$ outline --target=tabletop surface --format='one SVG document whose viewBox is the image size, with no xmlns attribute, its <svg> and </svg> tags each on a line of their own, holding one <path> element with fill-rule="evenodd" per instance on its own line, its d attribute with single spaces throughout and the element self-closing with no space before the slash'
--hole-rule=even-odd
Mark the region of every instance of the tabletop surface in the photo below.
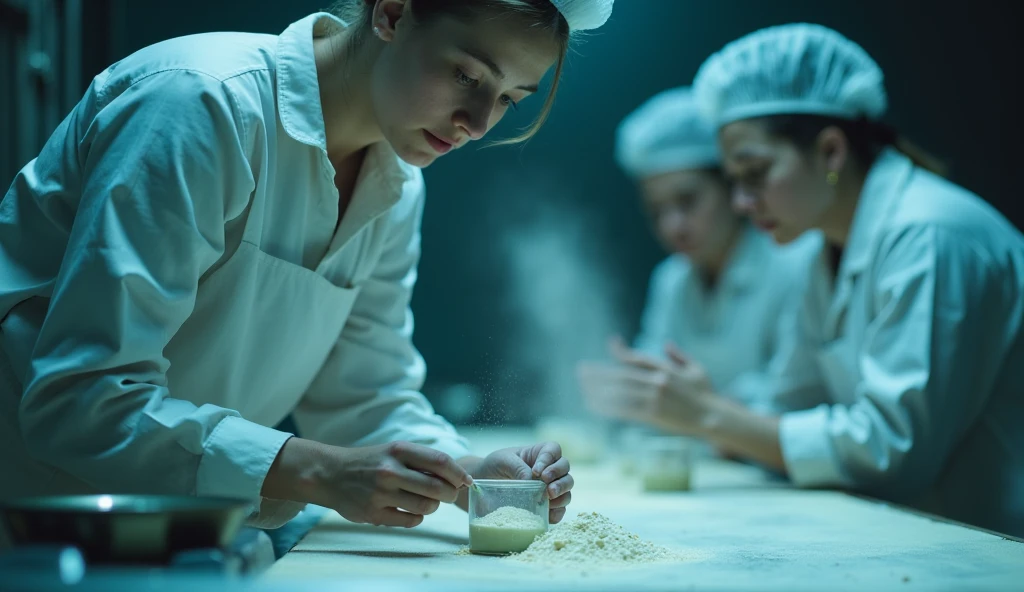
<svg viewBox="0 0 1024 592">
<path fill-rule="evenodd" d="M 695 468 L 692 492 L 644 494 L 638 478 L 626 475 L 612 462 L 573 467 L 576 484 L 567 520 L 579 512 L 596 511 L 650 542 L 680 551 L 684 562 L 614 569 L 590 565 L 556 569 L 500 558 L 460 554 L 468 544 L 467 514 L 447 503 L 415 530 L 393 529 L 353 524 L 330 511 L 310 533 L 263 575 L 264 581 L 311 579 L 330 581 L 403 581 L 452 590 L 531 588 L 569 590 L 1024 590 L 1024 543 L 840 492 L 797 490 L 751 466 L 712 459 L 701 459 Z M 475 434 L 472 440 L 482 453 L 515 435 L 490 431 Z"/>
</svg>

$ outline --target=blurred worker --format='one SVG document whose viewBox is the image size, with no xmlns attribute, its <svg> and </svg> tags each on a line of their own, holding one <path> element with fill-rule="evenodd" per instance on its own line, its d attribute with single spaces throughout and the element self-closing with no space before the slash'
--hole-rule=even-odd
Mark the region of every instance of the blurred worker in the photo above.
<svg viewBox="0 0 1024 592">
<path fill-rule="evenodd" d="M 794 306 L 798 280 L 820 251 L 820 239 L 812 236 L 782 248 L 730 207 L 730 185 L 723 174 L 714 128 L 701 116 L 689 88 L 676 88 L 656 94 L 623 120 L 617 131 L 616 156 L 619 165 L 636 183 L 657 239 L 670 254 L 653 272 L 636 348 L 652 356 L 662 357 L 666 343 L 673 343 L 702 365 L 718 391 L 759 411 L 774 409 L 769 366 L 782 355 L 793 333 L 781 321 Z"/>
<path fill-rule="evenodd" d="M 834 31 L 816 25 L 796 24 L 760 30 L 728 45 L 704 63 L 694 83 L 696 100 L 718 127 L 726 173 L 736 184 L 734 203 L 783 244 L 813 229 L 825 234 L 829 266 L 806 286 L 801 308 L 800 345 L 780 370 L 779 389 L 815 394 L 823 402 L 815 408 L 772 417 L 755 414 L 719 395 L 703 369 L 677 356 L 671 364 L 622 350 L 619 357 L 640 375 L 636 383 L 659 381 L 651 389 L 602 386 L 596 372 L 588 386 L 593 392 L 632 393 L 628 406 L 676 431 L 700 435 L 733 452 L 782 471 L 798 486 L 851 488 L 1002 532 L 1024 536 L 1024 237 L 1003 216 L 977 196 L 937 175 L 930 160 L 879 121 L 888 106 L 881 69 L 861 47 Z"/>
</svg>

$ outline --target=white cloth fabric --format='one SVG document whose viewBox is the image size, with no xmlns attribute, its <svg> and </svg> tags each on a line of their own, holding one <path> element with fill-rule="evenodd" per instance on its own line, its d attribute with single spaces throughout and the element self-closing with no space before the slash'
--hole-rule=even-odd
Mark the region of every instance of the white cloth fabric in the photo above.
<svg viewBox="0 0 1024 592">
<path fill-rule="evenodd" d="M 598 28 L 605 24 L 612 12 L 614 0 L 551 0 L 552 4 L 558 9 L 565 19 L 571 30 L 589 30 Z"/>
<path fill-rule="evenodd" d="M 856 119 L 863 116 L 872 119 L 880 118 L 886 110 L 887 100 L 881 68 L 860 46 L 835 31 L 818 25 L 800 23 L 771 27 L 757 31 L 730 43 L 706 60 L 698 71 L 693 84 L 697 102 L 707 118 L 720 126 L 738 120 L 778 114 L 811 114 Z"/>
<path fill-rule="evenodd" d="M 413 321 L 409 306 L 419 255 L 424 189 L 421 171 L 400 161 L 386 144 L 371 146 L 347 212 L 336 231 L 340 200 L 327 154 L 312 42 L 340 20 L 318 13 L 294 23 L 280 36 L 221 33 L 175 39 L 146 48 L 103 71 L 36 158 L 23 169 L 0 204 L 0 488 L 0 498 L 53 493 L 150 492 L 243 498 L 252 501 L 254 524 L 280 525 L 300 510 L 299 504 L 260 499 L 263 478 L 288 435 L 270 428 L 292 412 L 302 436 L 334 445 L 361 446 L 402 439 L 427 444 L 456 457 L 468 454 L 466 443 L 418 392 L 424 377 L 424 362 L 411 343 Z"/>
<path fill-rule="evenodd" d="M 700 112 L 688 87 L 678 87 L 661 92 L 646 101 L 622 121 L 617 129 L 615 152 L 617 163 L 627 174 L 636 179 L 654 176 L 671 171 L 712 167 L 719 165 L 720 157 L 715 130 Z"/>
<path fill-rule="evenodd" d="M 904 155 L 889 149 L 876 161 L 867 179 L 835 282 L 822 266 L 805 293 L 799 345 L 782 369 L 786 390 L 807 400 L 816 392 L 824 403 L 813 409 L 783 415 L 780 426 L 781 447 L 791 480 L 801 486 L 845 486 L 933 511 L 961 521 L 1021 536 L 1024 530 L 1024 238 L 1000 214 L 974 194 L 912 165 Z"/>
<path fill-rule="evenodd" d="M 765 234 L 747 225 L 715 289 L 709 290 L 704 279 L 683 256 L 671 255 L 654 270 L 651 281 L 640 333 L 635 342 L 637 348 L 653 356 L 664 357 L 665 342 L 671 341 L 704 367 L 717 390 L 760 412 L 780 412 L 813 406 L 816 401 L 774 399 L 775 388 L 770 368 L 776 359 L 788 357 L 788 350 L 793 347 L 792 319 L 801 294 L 802 276 L 811 266 L 821 249 L 822 239 L 813 233 L 780 248 Z"/>
</svg>

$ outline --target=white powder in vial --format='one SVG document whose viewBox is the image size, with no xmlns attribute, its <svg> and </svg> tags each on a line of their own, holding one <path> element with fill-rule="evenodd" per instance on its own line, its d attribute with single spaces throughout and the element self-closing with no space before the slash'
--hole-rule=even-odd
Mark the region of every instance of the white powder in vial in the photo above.
<svg viewBox="0 0 1024 592">
<path fill-rule="evenodd" d="M 523 551 L 534 541 L 536 537 L 545 533 L 547 525 L 543 518 L 527 510 L 511 506 L 504 506 L 484 516 L 470 521 L 470 548 L 472 552 L 484 554 L 504 554 Z"/>
<path fill-rule="evenodd" d="M 566 567 L 580 565 L 625 567 L 634 564 L 685 561 L 685 556 L 641 539 L 599 513 L 582 513 L 573 520 L 554 527 L 538 538 L 524 552 L 511 556 L 509 560 Z"/>
<path fill-rule="evenodd" d="M 543 528 L 546 526 L 541 517 L 527 510 L 512 506 L 503 506 L 482 517 L 477 518 L 472 521 L 472 525 L 509 529 L 531 530 L 529 529 Z"/>
</svg>

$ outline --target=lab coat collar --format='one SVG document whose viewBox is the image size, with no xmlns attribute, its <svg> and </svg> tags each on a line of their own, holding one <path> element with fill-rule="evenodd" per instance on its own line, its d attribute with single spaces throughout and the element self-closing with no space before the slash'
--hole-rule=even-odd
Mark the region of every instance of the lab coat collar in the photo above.
<svg viewBox="0 0 1024 592">
<path fill-rule="evenodd" d="M 889 219 L 891 210 L 896 207 L 911 173 L 913 169 L 913 163 L 904 155 L 894 149 L 887 148 L 880 154 L 871 168 L 865 180 L 845 247 L 839 272 L 840 276 L 856 275 L 865 269 L 870 262 L 873 245 L 880 230 Z"/>
<path fill-rule="evenodd" d="M 416 168 L 401 161 L 387 142 L 379 142 L 369 147 L 348 209 L 341 221 L 336 233 L 339 247 L 343 246 L 367 224 L 396 205 L 407 192 L 422 189 L 422 181 L 416 173 Z"/>
<path fill-rule="evenodd" d="M 347 27 L 346 23 L 328 13 L 315 13 L 292 24 L 279 36 L 276 55 L 278 110 L 283 129 L 296 141 L 326 150 L 326 136 L 313 45 L 313 37 L 321 37 Z"/>
<path fill-rule="evenodd" d="M 893 149 L 887 149 L 879 155 L 869 172 L 863 187 L 832 292 L 832 299 L 825 317 L 822 330 L 823 340 L 830 341 L 839 337 L 843 321 L 856 279 L 869 265 L 878 235 L 890 219 L 901 198 L 914 166 L 909 159 Z"/>
<path fill-rule="evenodd" d="M 308 16 L 292 24 L 279 36 L 277 48 L 277 79 L 278 111 L 282 127 L 288 135 L 297 141 L 321 149 L 326 155 L 326 134 L 313 47 L 313 39 L 336 33 L 349 25 L 330 13 L 319 12 Z M 402 162 L 386 140 L 369 147 L 364 163 L 362 175 L 375 175 L 376 198 L 364 213 L 366 218 L 372 218 L 400 201 L 404 184 L 416 180 L 415 167 Z"/>
</svg>

